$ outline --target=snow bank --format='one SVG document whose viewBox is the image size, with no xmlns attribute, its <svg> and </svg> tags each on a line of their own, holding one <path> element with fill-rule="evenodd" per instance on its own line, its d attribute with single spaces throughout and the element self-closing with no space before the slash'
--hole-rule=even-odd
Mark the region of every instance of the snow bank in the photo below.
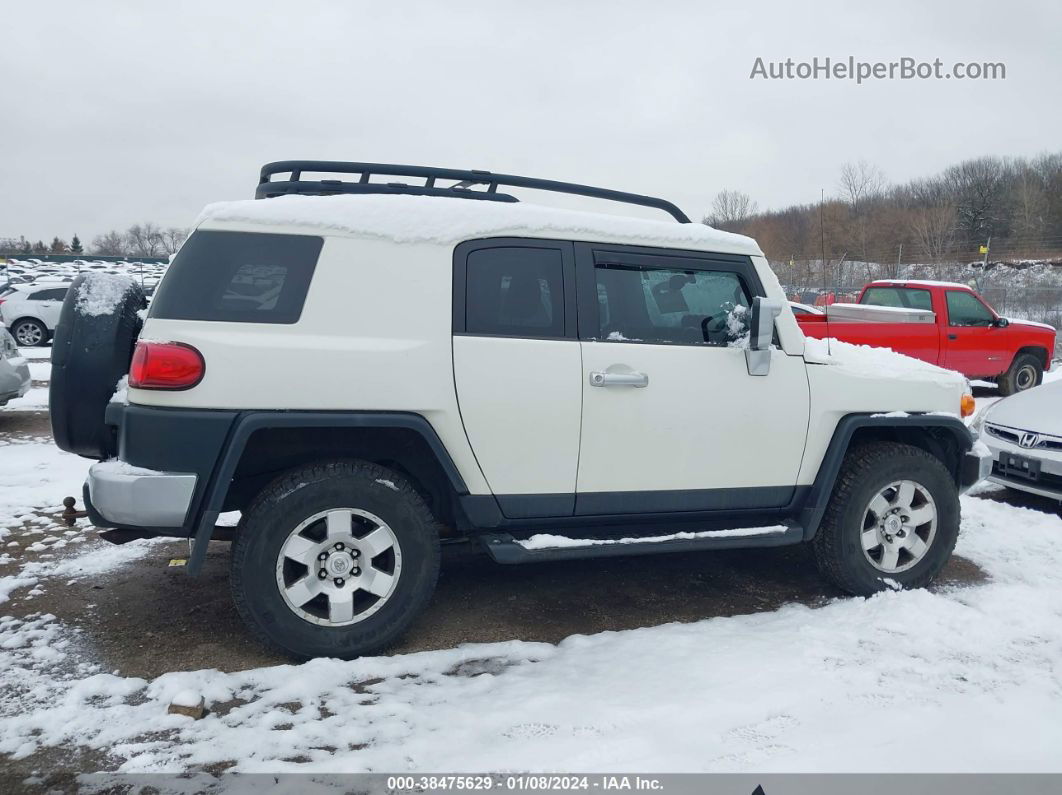
<svg viewBox="0 0 1062 795">
<path fill-rule="evenodd" d="M 132 277 L 118 274 L 94 273 L 87 275 L 83 283 L 74 308 L 79 314 L 89 316 L 100 316 L 114 313 L 129 291 L 135 287 L 136 283 Z"/>
<path fill-rule="evenodd" d="M 904 378 L 915 378 L 934 381 L 947 386 L 965 386 L 965 377 L 960 374 L 896 352 L 891 349 L 852 344 L 835 339 L 819 339 L 808 337 L 805 342 L 804 357 L 810 363 L 842 366 L 850 373 L 875 379 Z"/>
<path fill-rule="evenodd" d="M 112 754 L 123 772 L 174 771 L 231 762 L 242 772 L 481 771 L 640 771 L 1062 772 L 1058 660 L 1062 658 L 1062 520 L 1052 515 L 963 497 L 963 532 L 957 552 L 985 568 L 993 579 L 986 584 L 834 600 L 819 608 L 792 605 L 770 612 L 570 638 L 557 645 L 514 641 L 346 662 L 323 660 L 229 673 L 210 670 L 168 673 L 151 681 L 90 672 L 74 681 L 50 674 L 44 658 L 66 633 L 52 621 L 0 623 L 16 648 L 0 648 L 0 671 L 12 694 L 0 697 L 0 753 L 22 758 L 42 747 L 82 745 Z M 165 714 L 169 703 L 186 689 L 202 695 L 215 710 L 200 722 Z"/>
<path fill-rule="evenodd" d="M 682 224 L 671 220 L 655 220 L 553 208 L 533 204 L 462 200 L 440 197 L 390 195 L 286 196 L 263 200 L 245 200 L 208 204 L 195 223 L 230 222 L 296 226 L 363 237 L 387 239 L 400 243 L 422 242 L 447 244 L 485 236 L 532 236 L 612 240 L 637 244 L 702 248 L 734 253 L 761 254 L 759 247 L 751 238 L 718 230 L 701 223 Z"/>
<path fill-rule="evenodd" d="M 79 496 L 91 461 L 58 449 L 51 441 L 28 441 L 0 439 L 0 539 L 8 534 L 8 527 L 22 522 L 20 518 L 38 509 L 62 509 L 62 499 L 69 495 Z"/>
</svg>

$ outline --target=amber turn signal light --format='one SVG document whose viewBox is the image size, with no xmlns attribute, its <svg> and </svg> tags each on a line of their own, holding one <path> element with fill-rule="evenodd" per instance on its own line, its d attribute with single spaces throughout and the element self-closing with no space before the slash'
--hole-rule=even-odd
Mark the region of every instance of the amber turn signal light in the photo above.
<svg viewBox="0 0 1062 795">
<path fill-rule="evenodd" d="M 974 397 L 970 394 L 964 394 L 961 399 L 960 405 L 961 415 L 964 418 L 974 415 L 976 404 Z"/>
</svg>

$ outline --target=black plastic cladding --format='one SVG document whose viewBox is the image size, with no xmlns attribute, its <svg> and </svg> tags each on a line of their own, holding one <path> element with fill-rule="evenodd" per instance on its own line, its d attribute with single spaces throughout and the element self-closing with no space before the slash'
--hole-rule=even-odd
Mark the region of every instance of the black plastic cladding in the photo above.
<svg viewBox="0 0 1062 795">
<path fill-rule="evenodd" d="M 260 199 L 292 194 L 313 195 L 357 194 L 404 194 L 512 202 L 518 201 L 515 197 L 497 191 L 499 186 L 516 187 L 570 194 L 654 208 L 666 212 L 681 224 L 692 222 L 675 204 L 660 198 L 573 183 L 494 173 L 481 170 L 467 170 L 405 165 L 334 161 L 289 160 L 269 163 L 262 167 L 254 198 Z M 339 180 L 301 180 L 303 171 L 310 172 L 361 175 L 357 183 Z M 373 175 L 383 175 L 425 179 L 423 186 L 370 181 Z M 437 179 L 457 181 L 455 185 L 448 187 L 436 187 Z M 271 181 L 271 175 L 289 173 L 289 180 Z M 487 185 L 486 190 L 470 190 L 471 185 Z"/>
</svg>

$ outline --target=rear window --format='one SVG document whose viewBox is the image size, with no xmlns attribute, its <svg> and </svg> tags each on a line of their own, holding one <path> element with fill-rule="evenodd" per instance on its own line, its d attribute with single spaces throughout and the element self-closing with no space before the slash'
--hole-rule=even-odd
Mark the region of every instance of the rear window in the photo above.
<svg viewBox="0 0 1062 795">
<path fill-rule="evenodd" d="M 930 292 L 924 289 L 895 287 L 869 287 L 863 294 L 860 300 L 861 304 L 924 310 L 932 311 L 932 304 Z"/>
<path fill-rule="evenodd" d="M 149 317 L 162 319 L 291 324 L 299 320 L 323 241 L 319 236 L 234 232 L 202 230 L 191 234 L 169 267 L 152 302 Z"/>
</svg>

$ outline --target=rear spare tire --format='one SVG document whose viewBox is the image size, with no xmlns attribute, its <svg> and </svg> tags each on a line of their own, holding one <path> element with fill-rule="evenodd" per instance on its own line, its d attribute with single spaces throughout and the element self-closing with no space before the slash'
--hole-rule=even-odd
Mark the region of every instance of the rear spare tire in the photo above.
<svg viewBox="0 0 1062 795">
<path fill-rule="evenodd" d="M 113 456 L 116 451 L 114 433 L 105 423 L 105 411 L 119 381 L 128 371 L 134 347 L 143 322 L 139 313 L 147 306 L 142 287 L 130 277 L 111 274 L 94 273 L 77 276 L 68 291 L 54 335 L 49 402 L 53 437 L 60 448 L 89 458 L 102 459 Z"/>
</svg>

